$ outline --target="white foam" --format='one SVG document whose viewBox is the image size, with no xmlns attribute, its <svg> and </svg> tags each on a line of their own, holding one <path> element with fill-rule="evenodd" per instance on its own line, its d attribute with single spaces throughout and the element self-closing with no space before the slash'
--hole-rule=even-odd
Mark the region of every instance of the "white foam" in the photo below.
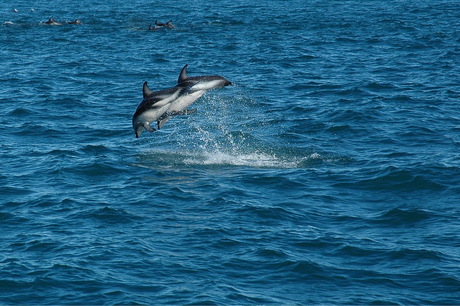
<svg viewBox="0 0 460 306">
<path fill-rule="evenodd" d="M 299 161 L 288 160 L 284 160 L 274 155 L 262 153 L 227 153 L 219 151 L 212 152 L 204 152 L 201 154 L 191 155 L 184 159 L 184 163 L 191 165 L 227 165 L 240 166 L 257 167 L 280 168 L 293 168 L 298 166 Z"/>
</svg>

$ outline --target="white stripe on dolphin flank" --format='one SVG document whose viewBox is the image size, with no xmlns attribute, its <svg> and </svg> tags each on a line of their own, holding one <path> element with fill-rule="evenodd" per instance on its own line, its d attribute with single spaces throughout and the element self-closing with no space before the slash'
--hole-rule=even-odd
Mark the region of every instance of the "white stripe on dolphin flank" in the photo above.
<svg viewBox="0 0 460 306">
<path fill-rule="evenodd" d="M 216 75 L 204 76 L 200 76 L 188 77 L 187 72 L 188 63 L 182 69 L 179 76 L 178 81 L 178 86 L 192 86 L 191 89 L 193 91 L 196 85 L 200 86 L 195 90 L 210 90 L 216 88 L 232 85 L 232 83 L 223 77 Z"/>
<path fill-rule="evenodd" d="M 187 87 L 175 87 L 155 92 L 150 90 L 147 82 L 144 82 L 143 87 L 143 101 L 138 106 L 133 116 L 132 122 L 136 137 L 137 139 L 145 129 L 152 132 L 156 130 L 150 126 L 151 123 L 157 121 L 166 113 L 172 102 L 187 91 Z"/>
</svg>

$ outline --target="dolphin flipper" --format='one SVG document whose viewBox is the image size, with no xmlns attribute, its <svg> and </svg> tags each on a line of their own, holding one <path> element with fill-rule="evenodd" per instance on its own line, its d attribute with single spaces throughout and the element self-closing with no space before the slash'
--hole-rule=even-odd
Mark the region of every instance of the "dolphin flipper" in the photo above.
<svg viewBox="0 0 460 306">
<path fill-rule="evenodd" d="M 172 116 L 167 115 L 165 116 L 163 116 L 162 119 L 157 122 L 157 125 L 159 131 L 171 117 Z"/>
<path fill-rule="evenodd" d="M 150 126 L 151 125 L 147 123 L 143 125 L 146 130 L 150 132 L 154 132 L 157 130 L 153 128 Z"/>
</svg>

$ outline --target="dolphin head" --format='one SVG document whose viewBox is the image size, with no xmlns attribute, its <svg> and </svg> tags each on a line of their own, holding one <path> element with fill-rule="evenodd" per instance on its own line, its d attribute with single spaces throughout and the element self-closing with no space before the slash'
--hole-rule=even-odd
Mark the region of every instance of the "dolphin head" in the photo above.
<svg viewBox="0 0 460 306">
<path fill-rule="evenodd" d="M 132 122 L 133 128 L 135 132 L 136 138 L 139 138 L 141 134 L 145 129 L 144 125 L 145 123 L 138 108 L 133 116 Z M 149 89 L 148 82 L 144 82 L 143 85 L 143 101 L 145 101 L 149 96 L 153 94 L 153 91 Z"/>
<path fill-rule="evenodd" d="M 141 121 L 139 117 L 134 117 L 133 120 L 133 126 L 135 133 L 136 138 L 139 138 L 141 134 L 145 129 L 142 122 Z"/>
</svg>

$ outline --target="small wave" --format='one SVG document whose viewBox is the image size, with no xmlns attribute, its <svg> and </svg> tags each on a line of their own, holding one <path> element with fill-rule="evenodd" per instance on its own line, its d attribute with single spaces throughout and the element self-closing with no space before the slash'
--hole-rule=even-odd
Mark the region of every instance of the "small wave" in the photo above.
<svg viewBox="0 0 460 306">
<path fill-rule="evenodd" d="M 441 222 L 447 217 L 434 211 L 426 209 L 416 208 L 393 208 L 388 210 L 384 210 L 368 220 L 369 224 L 373 226 L 383 227 L 398 228 L 410 228 L 429 225 L 437 222 Z"/>
<path fill-rule="evenodd" d="M 21 117 L 24 116 L 32 115 L 36 114 L 32 111 L 28 109 L 21 107 L 19 107 L 12 110 L 6 115 L 11 116 Z"/>
<path fill-rule="evenodd" d="M 376 218 L 376 221 L 387 223 L 393 226 L 400 224 L 414 223 L 426 220 L 433 217 L 433 213 L 426 210 L 418 209 L 405 209 L 395 208 L 387 211 L 384 211 L 381 215 Z"/>
<path fill-rule="evenodd" d="M 101 208 L 92 209 L 76 213 L 71 216 L 71 218 L 80 219 L 91 219 L 104 224 L 125 224 L 131 222 L 139 217 L 132 214 L 123 209 L 111 208 L 106 206 Z"/>
<path fill-rule="evenodd" d="M 392 166 L 387 167 L 377 171 L 373 171 L 365 178 L 359 181 L 359 184 L 354 183 L 352 184 L 354 188 L 379 191 L 394 190 L 416 191 L 433 190 L 444 190 L 448 187 L 438 182 L 438 178 L 430 173 L 422 173 L 421 169 L 400 168 Z M 343 186 L 350 185 L 349 183 L 338 183 L 334 186 Z"/>
</svg>

